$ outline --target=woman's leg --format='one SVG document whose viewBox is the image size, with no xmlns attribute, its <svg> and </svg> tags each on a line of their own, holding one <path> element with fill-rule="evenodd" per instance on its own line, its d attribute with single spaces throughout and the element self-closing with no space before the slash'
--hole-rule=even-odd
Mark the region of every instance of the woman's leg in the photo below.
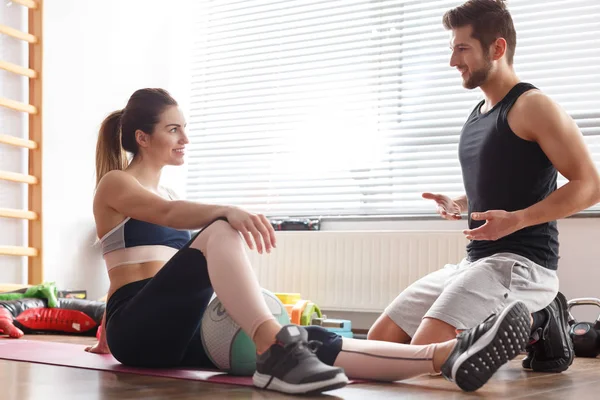
<svg viewBox="0 0 600 400">
<path fill-rule="evenodd" d="M 444 377 L 454 382 L 464 391 L 473 391 L 484 385 L 501 366 L 518 355 L 525 347 L 529 334 L 529 312 L 523 303 L 513 302 L 497 315 L 492 315 L 482 323 L 474 328 L 463 332 L 454 339 L 445 342 L 425 345 L 412 345 L 378 341 L 347 339 L 318 327 L 308 327 L 310 341 L 322 343 L 317 352 L 317 356 L 325 363 L 342 367 L 350 378 L 384 381 L 399 381 L 430 373 L 441 372 Z"/>
<path fill-rule="evenodd" d="M 255 343 L 258 353 L 262 353 L 275 343 L 275 338 L 281 327 L 265 303 L 258 280 L 251 266 L 240 234 L 225 221 L 216 221 L 205 229 L 189 246 L 193 249 L 197 249 L 206 256 L 210 281 L 221 302 L 229 314 Z"/>
<path fill-rule="evenodd" d="M 302 393 L 308 391 L 320 392 L 345 385 L 348 381 L 341 368 L 329 366 L 319 361 L 306 346 L 306 334 L 301 327 L 289 326 L 282 328 L 267 307 L 257 280 L 247 258 L 240 235 L 226 221 L 215 221 L 200 232 L 163 267 L 160 271 L 129 298 L 118 291 L 108 300 L 106 332 L 109 348 L 118 360 L 131 365 L 163 367 L 189 364 L 191 348 L 195 348 L 199 358 L 199 366 L 210 363 L 205 354 L 200 353 L 198 328 L 214 289 L 228 313 L 255 342 L 261 355 L 257 359 L 258 385 L 290 393 Z"/>
<path fill-rule="evenodd" d="M 309 333 L 309 341 L 315 341 L 321 343 L 317 351 L 317 356 L 325 363 L 342 367 L 348 377 L 355 379 L 365 379 L 379 381 L 399 381 L 426 374 L 437 373 L 456 344 L 456 339 L 447 342 L 425 345 L 413 345 L 383 341 L 371 340 L 361 340 L 342 337 L 317 326 L 311 326 L 306 328 Z"/>
<path fill-rule="evenodd" d="M 334 365 L 342 367 L 350 378 L 355 378 L 384 381 L 399 381 L 426 374 L 430 374 L 439 372 L 443 363 L 455 345 L 456 339 L 446 342 L 427 345 L 409 345 L 390 342 L 362 340 L 343 338 L 342 349 Z"/>
<path fill-rule="evenodd" d="M 259 283 L 249 261 L 240 234 L 225 221 L 216 221 L 192 242 L 191 247 L 206 255 L 209 276 L 216 293 L 227 312 L 254 341 L 259 355 L 257 359 L 257 369 L 254 375 L 254 385 L 261 387 L 291 393 L 321 392 L 345 386 L 348 380 L 342 369 L 324 364 L 311 352 L 307 345 L 307 333 L 303 327 L 290 325 L 282 328 L 268 308 L 264 300 Z"/>
<path fill-rule="evenodd" d="M 186 246 L 176 253 L 152 279 L 132 283 L 117 290 L 108 300 L 106 310 L 106 339 L 111 352 L 121 363 L 133 366 L 162 368 L 180 366 L 191 346 L 201 350 L 199 331 L 201 320 L 211 297 L 214 293 L 210 281 L 205 257 L 198 251 Z M 214 367 L 204 352 L 196 351 L 196 365 L 200 367 Z"/>
<path fill-rule="evenodd" d="M 107 338 L 109 346 L 116 357 L 120 356 L 125 363 L 131 364 L 133 359 L 146 366 L 169 366 L 180 365 L 185 356 L 187 364 L 200 353 L 199 327 L 203 315 L 216 287 L 217 294 L 230 315 L 250 337 L 261 336 L 257 350 L 262 353 L 275 342 L 275 335 L 282 329 L 264 302 L 259 285 L 246 257 L 239 234 L 224 221 L 217 220 L 203 229 L 183 248 L 176 253 L 157 274 L 128 299 L 127 304 L 120 309 L 115 320 L 110 306 L 120 301 L 111 298 L 108 310 Z M 154 348 L 142 358 L 137 357 L 137 347 Z M 163 333 L 169 339 L 161 341 Z M 261 329 L 260 335 L 256 335 L 259 325 Z M 204 358 L 199 366 L 206 365 Z M 197 350 L 191 351 L 190 346 Z"/>
</svg>

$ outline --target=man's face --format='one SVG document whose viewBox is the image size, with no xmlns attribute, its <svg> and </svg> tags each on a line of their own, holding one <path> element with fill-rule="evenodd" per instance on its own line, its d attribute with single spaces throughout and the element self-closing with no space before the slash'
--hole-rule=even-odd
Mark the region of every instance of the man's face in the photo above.
<svg viewBox="0 0 600 400">
<path fill-rule="evenodd" d="M 492 61 L 488 49 L 483 50 L 478 40 L 471 37 L 472 27 L 469 25 L 452 30 L 451 44 L 452 54 L 450 61 L 450 67 L 456 67 L 461 74 L 463 81 L 463 87 L 469 89 L 473 89 L 478 87 L 485 83 L 489 76 L 492 69 Z"/>
</svg>

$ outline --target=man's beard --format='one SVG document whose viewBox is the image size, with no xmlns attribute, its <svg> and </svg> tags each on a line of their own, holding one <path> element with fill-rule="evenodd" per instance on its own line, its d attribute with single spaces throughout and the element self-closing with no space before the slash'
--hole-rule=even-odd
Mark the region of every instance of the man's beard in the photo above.
<svg viewBox="0 0 600 400">
<path fill-rule="evenodd" d="M 492 68 L 492 63 L 489 57 L 485 56 L 484 59 L 484 66 L 472 72 L 467 80 L 463 82 L 463 86 L 468 89 L 474 89 L 482 85 L 487 79 L 489 75 Z"/>
</svg>

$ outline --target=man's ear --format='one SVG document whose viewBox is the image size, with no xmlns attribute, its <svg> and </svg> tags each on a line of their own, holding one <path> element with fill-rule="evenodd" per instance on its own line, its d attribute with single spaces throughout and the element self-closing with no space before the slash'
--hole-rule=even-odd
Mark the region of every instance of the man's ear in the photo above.
<svg viewBox="0 0 600 400">
<path fill-rule="evenodd" d="M 491 51 L 492 59 L 494 60 L 498 60 L 502 58 L 506 53 L 507 47 L 507 43 L 505 39 L 503 38 L 499 38 L 494 41 L 494 42 L 491 47 Z"/>
</svg>

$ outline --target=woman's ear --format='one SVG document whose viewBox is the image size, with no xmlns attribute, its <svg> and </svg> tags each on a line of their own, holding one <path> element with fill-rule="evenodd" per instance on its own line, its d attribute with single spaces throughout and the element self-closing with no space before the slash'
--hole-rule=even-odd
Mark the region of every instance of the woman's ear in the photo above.
<svg viewBox="0 0 600 400">
<path fill-rule="evenodd" d="M 136 141 L 140 147 L 148 147 L 149 145 L 149 135 L 138 129 L 135 132 Z"/>
</svg>

